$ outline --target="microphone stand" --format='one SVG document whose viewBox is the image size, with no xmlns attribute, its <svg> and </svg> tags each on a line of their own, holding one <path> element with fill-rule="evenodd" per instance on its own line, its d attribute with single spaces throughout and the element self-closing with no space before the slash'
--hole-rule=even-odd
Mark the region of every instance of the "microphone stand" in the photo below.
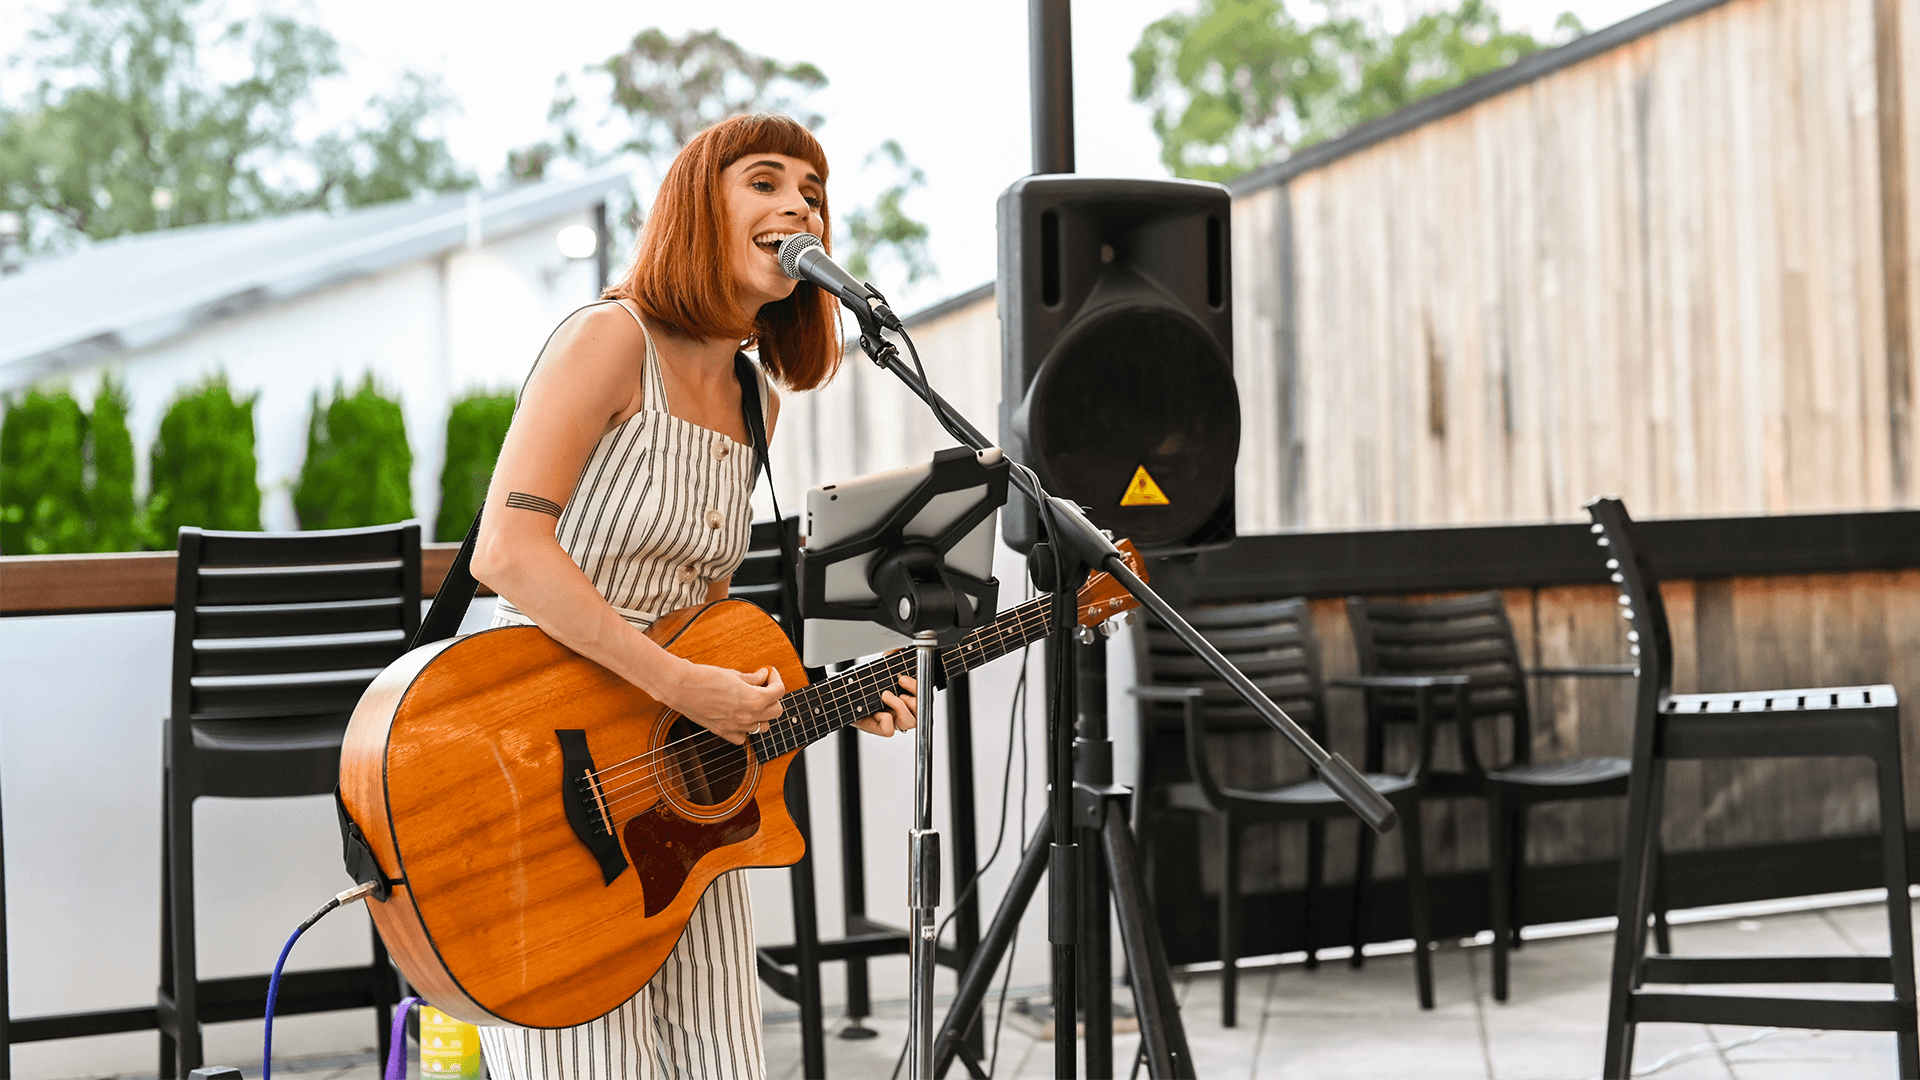
<svg viewBox="0 0 1920 1080">
<path fill-rule="evenodd" d="M 1053 948 L 1053 1001 L 1057 1076 L 1075 1076 L 1075 992 L 1082 878 L 1076 828 L 1100 838 L 1139 1007 L 1141 1051 L 1151 1077 L 1196 1077 L 1171 985 L 1164 953 L 1151 919 L 1127 812 L 1128 789 L 1113 783 L 1104 723 L 1086 753 L 1090 766 L 1076 776 L 1071 717 L 1058 696 L 1049 709 L 1051 773 L 1049 806 L 989 933 L 961 977 L 959 993 L 933 1046 L 917 1045 L 919 1063 L 929 1049 L 936 1055 L 932 1076 L 941 1076 L 959 1051 L 1014 924 L 1035 890 L 1042 867 L 1038 839 L 1050 831 L 1053 837 L 1044 866 L 1050 883 L 1049 938 Z M 1395 826 L 1395 810 L 1346 760 L 1322 747 L 1128 567 L 1121 552 L 1071 501 L 1047 494 L 1033 471 L 1014 461 L 1010 479 L 1039 509 L 1068 577 L 1055 583 L 1054 617 L 1058 652 L 1070 657 L 1075 624 L 1073 586 L 1081 566 L 1105 571 L 1121 584 L 1215 674 L 1309 760 L 1321 780 L 1369 826 L 1382 834 Z M 859 323 L 861 348 L 876 365 L 892 373 L 932 408 L 943 427 L 975 451 L 994 445 L 926 383 L 881 334 L 882 321 L 897 326 L 882 297 L 870 287 L 872 305 L 847 303 Z M 1089 1009 L 1088 1039 L 1110 1038 L 1110 1009 L 1096 1004 Z M 1105 942 L 1104 918 L 1098 918 L 1094 944 Z M 1056 676 L 1063 685 L 1073 678 L 1068 664 Z"/>
</svg>

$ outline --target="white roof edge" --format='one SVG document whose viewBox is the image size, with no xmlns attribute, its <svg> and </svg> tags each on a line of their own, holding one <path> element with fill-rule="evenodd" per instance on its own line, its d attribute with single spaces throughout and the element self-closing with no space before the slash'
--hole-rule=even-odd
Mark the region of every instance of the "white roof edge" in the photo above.
<svg viewBox="0 0 1920 1080">
<path fill-rule="evenodd" d="M 118 308 L 57 333 L 19 342 L 0 342 L 0 391 L 20 388 L 87 361 L 151 346 L 219 320 L 291 300 L 323 288 L 445 252 L 467 242 L 467 210 L 463 203 L 392 230 L 327 246 L 268 269 L 237 274 L 147 305 Z M 512 233 L 543 220 L 595 204 L 629 180 L 630 168 L 611 164 L 570 180 L 532 183 L 481 197 L 481 235 Z M 391 209 L 391 204 L 363 210 Z"/>
</svg>

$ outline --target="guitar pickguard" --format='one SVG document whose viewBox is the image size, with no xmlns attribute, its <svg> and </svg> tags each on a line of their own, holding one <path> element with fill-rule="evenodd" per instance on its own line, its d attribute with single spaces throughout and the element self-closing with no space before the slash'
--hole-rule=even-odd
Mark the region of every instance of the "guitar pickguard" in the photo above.
<svg viewBox="0 0 1920 1080">
<path fill-rule="evenodd" d="M 715 823 L 694 822 L 674 813 L 663 800 L 629 821 L 622 830 L 628 852 L 632 855 L 642 888 L 645 913 L 650 918 L 666 908 L 675 899 L 698 859 L 714 849 L 748 839 L 759 830 L 761 815 L 756 801 L 748 800 L 734 816 Z"/>
</svg>

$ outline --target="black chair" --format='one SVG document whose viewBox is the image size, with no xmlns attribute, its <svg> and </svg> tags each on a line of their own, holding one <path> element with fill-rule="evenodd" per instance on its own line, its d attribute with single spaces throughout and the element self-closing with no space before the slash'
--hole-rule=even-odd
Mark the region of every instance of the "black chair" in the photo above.
<svg viewBox="0 0 1920 1080">
<path fill-rule="evenodd" d="M 1688 694 L 1671 693 L 1673 650 L 1659 585 L 1631 518 L 1618 498 L 1600 498 L 1587 505 L 1610 577 L 1619 586 L 1622 615 L 1631 621 L 1630 648 L 1639 665 L 1628 821 L 1623 847 L 1603 1076 L 1625 1078 L 1631 1066 L 1636 1024 L 1673 1022 L 1897 1033 L 1899 1076 L 1920 1078 L 1920 1030 L 1917 1026 L 1914 959 L 1906 857 L 1898 700 L 1890 685 Z M 1646 956 L 1646 933 L 1666 763 L 1670 761 L 1863 755 L 1875 762 L 1891 955 L 1706 957 Z M 1643 988 L 1647 984 L 1860 983 L 1890 986 L 1893 1000 L 1850 1000 L 1654 992 Z"/>
<path fill-rule="evenodd" d="M 1518 946 L 1520 881 L 1524 864 L 1526 812 L 1533 806 L 1554 801 L 1626 795 L 1630 760 L 1612 757 L 1533 762 L 1533 732 L 1527 682 L 1529 675 L 1632 675 L 1632 667 L 1598 666 L 1527 670 L 1521 664 L 1513 630 L 1500 593 L 1488 593 L 1418 602 L 1348 598 L 1347 605 L 1361 671 L 1370 675 L 1458 674 L 1471 678 L 1464 724 L 1457 713 L 1440 717 L 1455 722 L 1462 771 L 1432 770 L 1425 790 L 1429 798 L 1475 797 L 1486 800 L 1488 813 L 1489 919 L 1493 935 L 1493 997 L 1505 1002 L 1509 989 L 1509 949 Z M 1383 769 L 1387 725 L 1414 718 L 1410 694 L 1378 691 L 1369 695 L 1365 766 L 1370 772 Z M 1506 720 L 1508 749 L 1504 764 L 1484 765 L 1476 733 L 1483 719 Z M 1659 924 L 1661 950 L 1666 951 L 1664 912 Z M 1496 738 L 1492 761 L 1500 757 Z"/>
<path fill-rule="evenodd" d="M 1145 704 L 1148 723 L 1179 720 L 1184 730 L 1188 780 L 1151 789 L 1141 811 L 1144 826 L 1161 813 L 1195 814 L 1213 821 L 1221 840 L 1223 875 L 1219 897 L 1219 948 L 1222 965 L 1222 1024 L 1233 1028 L 1237 1019 L 1237 964 L 1239 945 L 1241 840 L 1250 826 L 1278 822 L 1305 822 L 1309 834 L 1304 932 L 1310 965 L 1315 957 L 1312 930 L 1313 900 L 1323 876 L 1325 822 L 1350 817 L 1350 810 L 1324 783 L 1312 779 L 1261 788 L 1236 787 L 1217 778 L 1208 736 L 1239 732 L 1277 733 L 1168 631 L 1149 620 L 1135 695 Z M 1297 599 L 1195 607 L 1183 612 L 1191 624 L 1317 741 L 1325 739 L 1325 713 L 1318 649 L 1307 601 Z M 1433 1008 L 1428 902 L 1422 861 L 1419 809 L 1433 696 L 1460 693 L 1468 680 L 1455 677 L 1338 681 L 1337 685 L 1399 690 L 1413 695 L 1422 750 L 1407 775 L 1367 774 L 1367 782 L 1393 804 L 1400 818 L 1413 930 L 1418 997 L 1422 1009 Z M 1357 966 L 1365 936 L 1365 913 L 1372 860 L 1370 843 L 1355 871 L 1349 938 Z M 1369 841 L 1373 832 L 1363 827 L 1360 834 Z"/>
<path fill-rule="evenodd" d="M 421 550 L 418 522 L 372 528 L 283 534 L 218 532 L 182 527 L 178 541 L 171 714 L 164 725 L 161 972 L 157 1003 L 161 1078 L 183 1076 L 203 1064 L 201 1023 L 262 1017 L 267 976 L 200 980 L 196 962 L 193 806 L 199 797 L 261 798 L 328 794 L 337 785 L 342 735 L 352 710 L 372 676 L 407 650 L 420 622 Z M 276 1012 L 281 1015 L 353 1008 L 374 1009 L 377 1042 L 385 1056 L 391 1007 L 399 1000 L 397 976 L 376 933 L 369 965 L 290 973 L 283 976 Z"/>
</svg>

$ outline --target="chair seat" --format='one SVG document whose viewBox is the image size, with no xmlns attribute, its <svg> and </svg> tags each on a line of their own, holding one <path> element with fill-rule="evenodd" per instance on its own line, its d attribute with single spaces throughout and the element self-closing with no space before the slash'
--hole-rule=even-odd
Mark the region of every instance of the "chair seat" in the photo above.
<svg viewBox="0 0 1920 1080">
<path fill-rule="evenodd" d="M 1223 788 L 1222 792 L 1230 802 L 1256 807 L 1262 806 L 1296 808 L 1345 806 L 1344 800 L 1322 781 L 1313 778 L 1269 789 L 1251 789 Z M 1164 797 L 1170 809 L 1212 814 L 1213 809 L 1197 784 L 1189 782 L 1170 785 L 1164 789 Z M 1384 796 L 1391 796 L 1412 790 L 1416 783 L 1408 777 L 1389 774 L 1364 774 L 1363 779 L 1377 792 Z"/>
<path fill-rule="evenodd" d="M 1631 761 L 1626 758 L 1583 758 L 1556 762 L 1519 764 L 1487 772 L 1488 779 L 1498 783 L 1541 788 L 1565 788 L 1625 781 L 1631 773 Z"/>
</svg>

